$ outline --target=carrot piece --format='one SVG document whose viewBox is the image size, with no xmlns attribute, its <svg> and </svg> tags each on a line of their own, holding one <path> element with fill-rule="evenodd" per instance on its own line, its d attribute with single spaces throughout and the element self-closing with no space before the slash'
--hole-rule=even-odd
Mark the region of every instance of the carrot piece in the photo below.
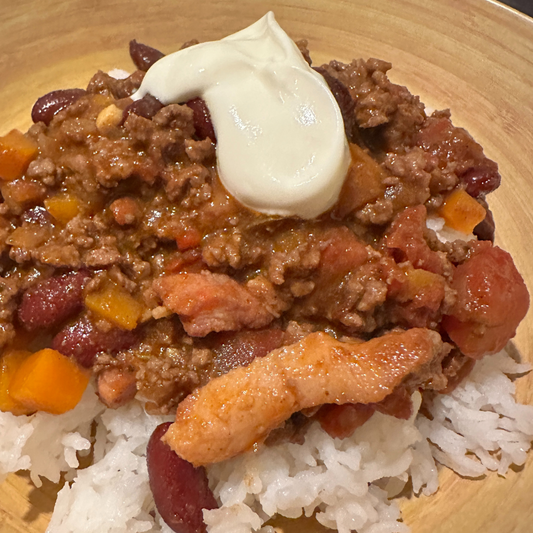
<svg viewBox="0 0 533 533">
<path fill-rule="evenodd" d="M 0 138 L 0 177 L 8 182 L 22 177 L 30 164 L 37 154 L 38 148 L 34 142 L 26 137 L 18 130 L 14 129 L 4 136 Z"/>
<path fill-rule="evenodd" d="M 12 378 L 16 371 L 22 363 L 30 354 L 30 352 L 19 350 L 5 352 L 0 361 L 0 410 L 6 412 L 10 412 L 16 415 L 30 414 L 32 410 L 25 407 L 11 396 L 10 392 L 10 383 Z"/>
<path fill-rule="evenodd" d="M 45 200 L 44 199 L 44 204 L 48 212 L 58 221 L 66 224 L 68 222 L 80 213 L 80 208 L 81 208 L 79 200 L 74 195 L 66 193 L 61 193 Z"/>
<path fill-rule="evenodd" d="M 486 215 L 485 208 L 480 204 L 463 189 L 455 189 L 447 198 L 439 211 L 440 216 L 445 219 L 446 225 L 451 228 L 466 234 L 470 234 L 479 223 L 483 221 Z"/>
<path fill-rule="evenodd" d="M 115 285 L 108 285 L 101 290 L 87 295 L 85 299 L 85 305 L 92 311 L 109 320 L 124 329 L 130 330 L 135 328 L 144 311 L 144 306 L 123 289 Z"/>
<path fill-rule="evenodd" d="M 62 414 L 74 408 L 80 400 L 88 384 L 90 374 L 82 369 L 71 359 L 52 349 L 43 349 L 31 355 L 18 367 L 9 384 L 9 392 L 12 398 L 31 411 L 43 411 L 53 414 Z"/>
<path fill-rule="evenodd" d="M 352 211 L 359 209 L 367 203 L 376 200 L 384 191 L 383 180 L 386 176 L 383 170 L 375 160 L 359 146 L 354 144 L 350 144 L 351 164 L 340 194 L 338 204 L 335 211 L 338 217 L 342 218 Z"/>
</svg>

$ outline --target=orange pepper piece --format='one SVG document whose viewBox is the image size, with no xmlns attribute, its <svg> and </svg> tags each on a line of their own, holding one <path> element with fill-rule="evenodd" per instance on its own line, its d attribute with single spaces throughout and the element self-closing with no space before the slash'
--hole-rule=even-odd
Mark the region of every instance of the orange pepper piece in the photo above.
<svg viewBox="0 0 533 533">
<path fill-rule="evenodd" d="M 362 207 L 367 203 L 376 200 L 384 191 L 383 180 L 386 176 L 383 170 L 377 162 L 359 146 L 354 144 L 350 144 L 351 164 L 340 194 L 338 204 L 335 210 L 336 214 L 342 218 L 349 213 Z"/>
<path fill-rule="evenodd" d="M 439 211 L 439 215 L 445 219 L 446 225 L 451 228 L 466 234 L 470 234 L 479 223 L 483 221 L 486 215 L 485 208 L 480 204 L 463 189 L 455 189 L 446 199 Z"/>
<path fill-rule="evenodd" d="M 65 193 L 61 193 L 57 195 L 44 200 L 44 204 L 48 212 L 57 220 L 65 224 L 80 213 L 80 203 L 78 199 L 71 194 Z"/>
<path fill-rule="evenodd" d="M 0 178 L 7 181 L 11 181 L 22 177 L 26 171 L 31 161 L 36 157 L 38 150 L 37 145 L 18 130 L 14 129 L 4 136 L 0 138 Z"/>
<path fill-rule="evenodd" d="M 445 296 L 445 281 L 442 275 L 421 269 L 410 269 L 406 271 L 406 282 L 402 286 L 397 297 L 400 302 L 416 301 L 419 307 L 426 307 L 436 312 Z"/>
<path fill-rule="evenodd" d="M 22 363 L 31 353 L 23 350 L 11 350 L 3 354 L 0 360 L 0 410 L 6 412 L 10 412 L 16 415 L 21 415 L 28 414 L 32 412 L 14 399 L 9 392 L 11 380 L 16 371 Z"/>
<path fill-rule="evenodd" d="M 115 285 L 108 285 L 101 290 L 88 294 L 85 299 L 85 304 L 87 308 L 124 329 L 130 330 L 135 328 L 144 311 L 144 306 L 123 289 Z"/>
<path fill-rule="evenodd" d="M 79 367 L 76 362 L 53 349 L 43 349 L 31 355 L 23 361 L 14 374 L 9 385 L 9 393 L 13 399 L 31 411 L 43 411 L 53 414 L 62 414 L 74 408 L 80 400 L 88 384 L 90 374 Z"/>
</svg>

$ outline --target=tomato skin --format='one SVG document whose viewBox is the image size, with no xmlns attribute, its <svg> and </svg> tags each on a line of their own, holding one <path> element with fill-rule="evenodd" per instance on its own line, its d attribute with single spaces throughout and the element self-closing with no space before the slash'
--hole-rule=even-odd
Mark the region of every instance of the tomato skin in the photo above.
<svg viewBox="0 0 533 533">
<path fill-rule="evenodd" d="M 492 354 L 500 351 L 515 334 L 517 327 L 529 309 L 529 294 L 523 279 L 517 270 L 510 255 L 498 247 L 493 247 L 489 242 L 485 241 L 475 245 L 468 260 L 455 269 L 451 286 L 457 293 L 457 299 L 449 314 L 443 318 L 443 327 L 453 341 L 465 355 L 477 359 L 486 354 Z"/>
<path fill-rule="evenodd" d="M 405 261 L 410 261 L 415 269 L 423 269 L 441 275 L 443 274 L 443 260 L 442 255 L 430 249 L 424 236 L 426 225 L 427 211 L 424 205 L 413 207 L 408 207 L 397 216 L 392 223 L 388 234 L 385 239 L 385 245 L 395 257 L 397 263 Z"/>
</svg>

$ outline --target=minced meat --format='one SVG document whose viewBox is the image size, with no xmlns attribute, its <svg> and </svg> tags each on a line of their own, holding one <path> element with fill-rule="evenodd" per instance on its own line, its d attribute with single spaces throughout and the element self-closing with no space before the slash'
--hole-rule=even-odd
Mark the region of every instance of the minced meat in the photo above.
<svg viewBox="0 0 533 533">
<path fill-rule="evenodd" d="M 352 164 L 337 205 L 314 221 L 271 216 L 247 210 L 226 192 L 216 173 L 216 139 L 207 108 L 201 99 L 165 106 L 150 96 L 134 103 L 129 97 L 140 86 L 144 73 L 139 70 L 123 81 L 98 71 L 86 88 L 51 118 L 34 109 L 34 116 L 43 117 L 25 134 L 38 150 L 23 176 L 1 183 L 0 226 L 0 346 L 26 346 L 32 350 L 52 346 L 99 375 L 100 393 L 107 405 L 116 406 L 137 394 L 152 412 L 170 412 L 186 395 L 214 377 L 319 330 L 337 337 L 367 339 L 397 328 L 421 327 L 436 330 L 454 347 L 450 355 L 432 367 L 432 375 L 410 378 L 393 404 L 405 415 L 406 388 L 423 387 L 442 390 L 455 384 L 469 367 L 452 332 L 459 286 L 454 280 L 455 268 L 487 252 L 474 241 L 443 244 L 426 226 L 427 215 L 435 215 L 453 190 L 464 190 L 486 209 L 485 195 L 500 184 L 497 167 L 464 129 L 454 127 L 446 110 L 427 117 L 423 104 L 405 88 L 394 84 L 386 77 L 391 64 L 373 58 L 345 64 L 334 61 L 316 69 L 324 75 L 340 105 L 351 146 Z M 123 392 L 115 398 L 107 397 L 112 382 Z M 305 43 L 300 43 L 302 54 L 311 62 Z M 482 238 L 492 237 L 486 226 Z"/>
</svg>

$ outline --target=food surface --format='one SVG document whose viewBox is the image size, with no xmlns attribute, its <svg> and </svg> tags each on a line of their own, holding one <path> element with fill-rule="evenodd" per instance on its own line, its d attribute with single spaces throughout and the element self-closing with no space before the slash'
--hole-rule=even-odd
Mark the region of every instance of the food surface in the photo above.
<svg viewBox="0 0 533 533">
<path fill-rule="evenodd" d="M 324 79 L 311 68 L 288 35 L 281 29 L 270 12 L 250 27 L 220 41 L 200 44 L 167 56 L 150 69 L 134 99 L 150 94 L 165 104 L 179 103 L 198 95 L 207 103 L 217 134 L 217 173 L 225 187 L 235 198 L 248 207 L 264 213 L 312 218 L 331 208 L 337 200 L 350 160 L 341 113 Z"/>
<path fill-rule="evenodd" d="M 179 405 L 175 423 L 166 434 L 164 440 L 184 459 L 196 466 L 219 462 L 249 450 L 297 412 L 327 404 L 371 404 L 380 402 L 390 395 L 406 376 L 416 373 L 429 366 L 442 350 L 440 339 L 431 331 L 414 328 L 404 333 L 391 333 L 364 343 L 339 342 L 324 333 L 309 334 L 295 346 L 271 352 L 267 357 L 255 360 L 247 367 L 242 367 L 208 384 L 189 396 Z"/>
<path fill-rule="evenodd" d="M 127 406 L 137 398 L 151 415 L 177 414 L 173 424 L 155 432 L 162 439 L 149 447 L 148 473 L 159 511 L 170 525 L 160 494 L 184 487 L 162 489 L 161 447 L 166 441 L 178 455 L 176 470 L 224 461 L 255 447 L 302 442 L 308 429 L 320 425 L 330 437 L 348 438 L 377 411 L 404 421 L 414 417 L 413 398 L 421 392 L 427 408 L 439 393 L 450 393 L 468 376 L 476 360 L 503 349 L 529 308 L 528 291 L 509 254 L 492 244 L 495 227 L 485 198 L 500 182 L 497 166 L 465 130 L 453 126 L 446 110 L 427 115 L 419 99 L 386 78 L 390 64 L 374 59 L 322 65 L 306 76 L 322 79 L 343 129 L 338 169 L 347 142 L 351 160 L 337 201 L 312 218 L 301 212 L 255 211 L 241 204 L 220 179 L 219 151 L 228 137 L 200 84 L 169 102 L 144 87 L 145 72 L 163 54 L 133 40 L 129 50 L 138 70 L 122 81 L 98 71 L 86 89 L 59 90 L 39 98 L 31 114 L 35 122 L 26 135 L 15 130 L 0 138 L 2 280 L 0 409 L 22 416 L 41 411 L 56 414 L 70 411 L 79 401 L 92 375 L 100 401 L 111 409 Z M 191 471 L 209 508 L 215 507 L 202 470 Z M 459 233 L 460 239 L 448 241 L 430 228 L 436 224 Z M 247 159 L 233 151 L 230 163 L 246 173 Z M 301 57 L 312 64 L 305 43 L 299 42 Z M 192 531 L 203 531 L 196 512 Z M 177 523 L 189 520 L 178 511 Z"/>
</svg>

